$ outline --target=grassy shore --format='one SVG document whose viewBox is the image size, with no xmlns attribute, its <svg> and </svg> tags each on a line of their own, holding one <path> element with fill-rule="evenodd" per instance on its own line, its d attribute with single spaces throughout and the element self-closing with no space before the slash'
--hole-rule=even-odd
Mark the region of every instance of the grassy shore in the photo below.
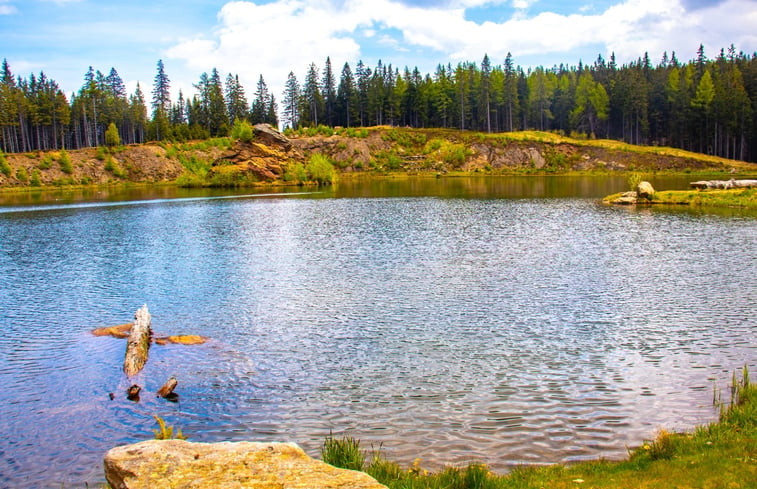
<svg viewBox="0 0 757 489">
<path fill-rule="evenodd" d="M 651 200 L 640 199 L 638 204 L 647 205 L 678 205 L 696 207 L 729 208 L 737 208 L 753 210 L 757 210 L 757 189 L 724 189 L 696 190 L 656 191 Z M 619 193 L 608 196 L 603 199 L 604 203 L 610 203 L 622 195 Z"/>
<path fill-rule="evenodd" d="M 595 461 L 566 465 L 518 468 L 505 475 L 492 474 L 485 465 L 472 464 L 462 468 L 451 467 L 436 473 L 429 473 L 416 464 L 408 468 L 403 468 L 376 453 L 368 455 L 360 450 L 359 441 L 350 438 L 326 439 L 322 452 L 324 461 L 340 467 L 364 471 L 390 488 L 463 489 L 516 489 L 637 488 L 654 489 L 714 488 L 747 489 L 757 487 L 757 384 L 750 383 L 748 372 L 745 367 L 739 380 L 734 374 L 730 403 L 720 405 L 719 420 L 688 433 L 660 432 L 655 439 L 629 451 L 629 458 L 620 462 Z"/>
</svg>

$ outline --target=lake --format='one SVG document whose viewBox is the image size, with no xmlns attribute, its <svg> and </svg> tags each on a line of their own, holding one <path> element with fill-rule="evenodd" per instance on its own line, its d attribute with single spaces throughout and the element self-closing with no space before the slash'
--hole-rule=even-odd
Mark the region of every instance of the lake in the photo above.
<svg viewBox="0 0 757 489">
<path fill-rule="evenodd" d="M 734 369 L 757 366 L 757 218 L 747 213 L 615 208 L 599 205 L 598 198 L 626 187 L 622 177 L 489 177 L 351 180 L 327 189 L 277 189 L 237 195 L 232 191 L 184 190 L 167 187 L 0 195 L 0 487 L 91 487 L 102 480 L 102 455 L 113 446 L 152 438 L 157 414 L 194 441 L 249 440 L 298 442 L 314 457 L 328 433 L 360 437 L 365 448 L 380 448 L 387 458 L 409 465 L 417 457 L 426 469 L 480 460 L 503 472 L 514 465 L 566 462 L 599 457 L 619 458 L 661 428 L 686 429 L 714 418 L 713 387 L 725 388 Z M 152 345 L 148 364 L 135 380 L 145 388 L 138 404 L 125 399 L 129 382 L 122 373 L 125 340 L 91 335 L 92 328 L 129 322 L 141 304 L 148 304 L 157 334 L 202 334 L 211 340 L 202 346 Z M 179 379 L 177 404 L 156 398 L 155 392 L 171 374 Z M 652 181 L 660 188 L 685 188 L 688 178 Z"/>
</svg>

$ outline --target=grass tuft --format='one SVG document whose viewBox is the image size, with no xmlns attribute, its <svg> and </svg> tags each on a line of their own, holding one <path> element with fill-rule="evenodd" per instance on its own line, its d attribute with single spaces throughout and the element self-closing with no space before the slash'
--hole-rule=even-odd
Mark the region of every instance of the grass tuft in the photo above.
<svg viewBox="0 0 757 489">
<path fill-rule="evenodd" d="M 353 470 L 363 470 L 365 463 L 365 455 L 360 449 L 360 441 L 351 437 L 346 437 L 338 439 L 334 438 L 331 433 L 325 440 L 321 450 L 322 460 L 326 463 L 338 467 Z"/>
</svg>

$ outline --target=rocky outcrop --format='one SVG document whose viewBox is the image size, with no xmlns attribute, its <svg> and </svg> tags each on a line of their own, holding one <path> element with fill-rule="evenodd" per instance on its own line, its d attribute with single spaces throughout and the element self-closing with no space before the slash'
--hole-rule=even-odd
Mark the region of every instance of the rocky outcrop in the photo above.
<svg viewBox="0 0 757 489">
<path fill-rule="evenodd" d="M 283 165 L 291 158 L 281 149 L 256 142 L 246 142 L 238 141 L 213 162 L 212 172 L 217 175 L 245 173 L 255 176 L 258 180 L 267 181 L 275 180 L 283 175 Z"/>
<path fill-rule="evenodd" d="M 288 152 L 291 148 L 292 144 L 290 140 L 280 132 L 267 123 L 259 123 L 254 126 L 254 136 L 256 140 L 268 146 L 277 146 Z"/>
<path fill-rule="evenodd" d="M 223 488 L 234 489 L 250 488 L 261 489 L 315 488 L 366 489 L 386 488 L 365 473 L 337 468 L 311 458 L 297 445 L 289 443 L 225 442 L 209 444 L 188 442 L 183 440 L 151 440 L 130 445 L 113 448 L 105 456 L 104 462 L 106 479 L 113 489 Z"/>
</svg>

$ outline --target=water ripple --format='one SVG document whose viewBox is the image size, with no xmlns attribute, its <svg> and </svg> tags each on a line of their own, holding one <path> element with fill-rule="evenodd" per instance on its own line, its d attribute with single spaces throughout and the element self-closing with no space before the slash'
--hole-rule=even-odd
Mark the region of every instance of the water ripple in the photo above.
<svg viewBox="0 0 757 489">
<path fill-rule="evenodd" d="M 408 463 L 420 456 L 428 467 L 478 460 L 503 470 L 514 465 L 618 457 L 663 426 L 679 430 L 711 418 L 712 384 L 725 385 L 732 368 L 757 365 L 753 304 L 757 298 L 757 220 L 608 209 L 582 199 L 473 200 L 436 198 L 278 199 L 264 197 L 64 208 L 0 214 L 0 321 L 5 333 L 0 339 L 0 486 L 80 485 L 101 480 L 101 456 L 111 446 L 151 438 L 156 413 L 197 441 L 244 440 L 295 440 L 315 455 L 328 432 L 348 433 L 384 450 L 389 458 Z M 124 398 L 128 383 L 121 373 L 124 341 L 90 336 L 90 328 L 128 322 L 137 306 L 147 302 L 157 332 L 202 334 L 213 339 L 202 346 L 153 346 L 147 366 L 137 379 L 146 389 L 139 404 Z M 153 394 L 170 374 L 179 378 L 179 403 L 168 403 Z M 740 263 L 723 273 L 723 263 Z"/>
</svg>

